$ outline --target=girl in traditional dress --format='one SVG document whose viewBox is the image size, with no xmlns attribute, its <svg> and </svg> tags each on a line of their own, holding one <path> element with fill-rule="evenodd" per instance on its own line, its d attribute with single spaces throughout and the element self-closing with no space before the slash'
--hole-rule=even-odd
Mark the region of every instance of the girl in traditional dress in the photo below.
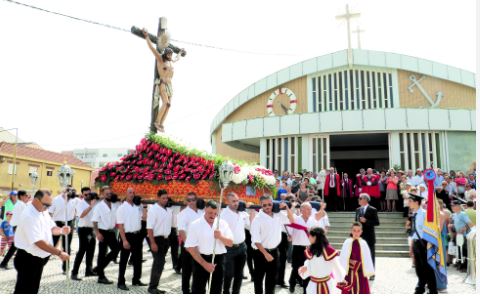
<svg viewBox="0 0 480 296">
<path fill-rule="evenodd" d="M 374 276 L 374 268 L 370 250 L 366 241 L 361 238 L 362 230 L 362 225 L 356 221 L 351 228 L 351 238 L 346 239 L 342 247 L 340 258 L 341 267 L 346 271 L 345 283 L 339 283 L 338 287 L 342 289 L 342 294 L 370 294 L 369 277 Z"/>
<path fill-rule="evenodd" d="M 310 280 L 306 289 L 306 294 L 330 294 L 339 293 L 339 291 L 336 287 L 336 282 L 342 282 L 345 275 L 345 271 L 341 266 L 337 256 L 339 255 L 338 251 L 329 245 L 324 230 L 318 227 L 310 229 L 309 236 L 311 246 L 305 249 L 305 255 L 307 259 L 302 267 L 299 268 L 299 274 L 303 279 L 307 279 L 309 277 Z M 333 273 L 333 279 L 331 276 Z"/>
</svg>

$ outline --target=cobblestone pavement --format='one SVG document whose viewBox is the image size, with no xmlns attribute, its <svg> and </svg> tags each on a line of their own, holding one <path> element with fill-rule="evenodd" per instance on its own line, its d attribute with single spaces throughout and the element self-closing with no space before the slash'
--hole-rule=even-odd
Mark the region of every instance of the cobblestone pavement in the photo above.
<svg viewBox="0 0 480 296">
<path fill-rule="evenodd" d="M 124 294 L 125 292 L 116 288 L 118 269 L 118 265 L 111 263 L 106 270 L 106 275 L 109 279 L 114 281 L 114 285 L 101 285 L 96 282 L 97 278 L 93 277 L 84 278 L 79 283 L 78 281 L 66 280 L 66 276 L 62 274 L 61 265 L 60 261 L 56 257 L 52 258 L 45 267 L 41 284 L 40 293 L 47 294 L 59 293 L 66 294 Z M 415 271 L 411 266 L 411 261 L 407 258 L 377 258 L 377 268 L 375 281 L 371 283 L 372 292 L 378 294 L 384 294 L 399 293 L 412 294 L 416 283 Z M 161 279 L 159 288 L 167 291 L 170 293 L 181 293 L 181 276 L 173 272 L 170 258 L 168 257 L 164 272 Z M 453 268 L 449 268 L 449 281 L 448 294 L 464 294 L 475 293 L 475 288 L 471 285 L 462 283 L 466 275 L 465 273 L 460 273 Z M 0 270 L 0 294 L 11 294 L 14 288 L 16 276 L 16 272 L 11 261 L 10 266 L 11 270 Z M 130 289 L 127 293 L 140 294 L 147 293 L 147 287 L 131 287 L 132 267 L 128 267 L 126 274 L 126 282 Z M 143 263 L 143 273 L 142 281 L 148 284 L 152 260 L 151 254 L 145 251 L 144 258 L 148 260 Z M 254 292 L 253 282 L 248 279 L 244 281 L 241 292 L 253 294 Z M 288 290 L 279 288 L 276 293 L 283 294 L 288 294 Z M 79 274 L 82 278 L 84 274 L 84 262 L 82 264 Z M 301 289 L 297 287 L 296 293 L 302 293 Z M 290 272 L 289 269 L 286 273 L 286 281 Z M 74 256 L 70 259 L 73 265 Z M 73 249 L 78 249 L 75 244 Z M 74 238 L 74 244 L 78 241 Z"/>
</svg>

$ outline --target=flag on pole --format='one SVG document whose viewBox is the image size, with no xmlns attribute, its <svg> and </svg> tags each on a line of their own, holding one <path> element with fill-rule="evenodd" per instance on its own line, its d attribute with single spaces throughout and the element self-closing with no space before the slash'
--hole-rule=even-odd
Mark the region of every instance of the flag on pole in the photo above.
<svg viewBox="0 0 480 296">
<path fill-rule="evenodd" d="M 446 260 L 445 259 L 445 249 L 442 241 L 440 223 L 440 211 L 434 191 L 434 181 L 437 174 L 431 169 L 425 171 L 424 178 L 427 182 L 428 190 L 428 195 L 427 214 L 425 219 L 423 231 L 424 231 L 423 239 L 427 241 L 427 262 L 432 267 L 435 272 L 436 277 L 438 281 L 446 284 L 447 280 Z"/>
</svg>

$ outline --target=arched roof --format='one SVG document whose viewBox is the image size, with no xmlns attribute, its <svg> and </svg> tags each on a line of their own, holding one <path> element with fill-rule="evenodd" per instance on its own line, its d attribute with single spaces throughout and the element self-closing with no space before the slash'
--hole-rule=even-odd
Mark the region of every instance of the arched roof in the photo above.
<svg viewBox="0 0 480 296">
<path fill-rule="evenodd" d="M 308 75 L 323 71 L 348 65 L 347 50 L 343 50 L 337 52 L 317 57 L 297 63 L 274 73 L 250 85 L 230 100 L 217 114 L 213 120 L 211 126 L 211 134 L 222 124 L 224 120 L 238 108 L 252 99 L 270 89 L 274 88 L 292 80 Z M 475 88 L 475 73 L 462 69 L 428 60 L 410 56 L 386 52 L 356 49 L 353 49 L 353 66 L 366 66 L 398 69 L 422 74 L 454 82 L 470 87 Z"/>
</svg>

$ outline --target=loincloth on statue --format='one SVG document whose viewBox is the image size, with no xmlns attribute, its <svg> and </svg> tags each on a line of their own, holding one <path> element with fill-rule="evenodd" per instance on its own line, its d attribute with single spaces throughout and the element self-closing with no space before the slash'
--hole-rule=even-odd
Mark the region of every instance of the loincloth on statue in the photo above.
<svg viewBox="0 0 480 296">
<path fill-rule="evenodd" d="M 161 86 L 162 84 L 165 88 L 165 91 L 167 95 L 169 98 L 173 96 L 173 88 L 171 82 L 166 82 L 161 79 L 157 79 L 155 82 L 155 84 Z"/>
</svg>

